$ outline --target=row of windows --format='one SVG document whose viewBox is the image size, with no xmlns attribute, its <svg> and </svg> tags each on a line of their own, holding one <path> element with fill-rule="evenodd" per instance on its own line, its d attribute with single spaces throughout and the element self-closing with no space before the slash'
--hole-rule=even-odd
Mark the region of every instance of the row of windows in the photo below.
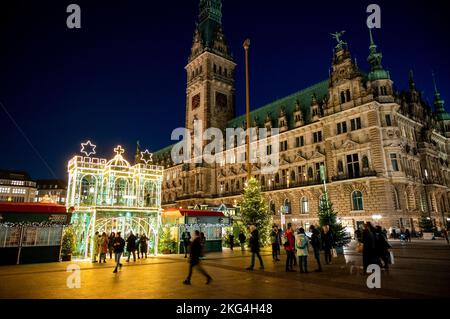
<svg viewBox="0 0 450 319">
<path fill-rule="evenodd" d="M 351 197 L 351 203 L 353 211 L 364 211 L 363 195 L 361 191 L 356 190 L 352 192 Z M 300 214 L 310 214 L 310 206 L 308 197 L 305 196 L 300 199 L 299 205 L 300 203 Z M 283 214 L 292 214 L 292 207 L 291 202 L 286 198 L 280 210 Z M 269 204 L 269 209 L 272 214 L 277 214 L 275 203 L 271 200 Z M 322 202 L 324 194 L 319 199 L 319 210 L 321 201 Z"/>
<path fill-rule="evenodd" d="M 12 196 L 0 196 L 0 202 L 10 202 L 21 203 L 25 202 L 25 198 L 24 197 Z"/>
<path fill-rule="evenodd" d="M 10 193 L 10 188 L 8 187 L 0 187 L 0 193 Z"/>
<path fill-rule="evenodd" d="M 351 131 L 353 131 L 361 129 L 362 125 L 361 124 L 361 118 L 358 117 L 350 120 L 350 125 Z M 337 124 L 337 126 L 336 130 L 338 135 L 340 134 L 347 133 L 347 122 L 345 121 Z"/>
</svg>

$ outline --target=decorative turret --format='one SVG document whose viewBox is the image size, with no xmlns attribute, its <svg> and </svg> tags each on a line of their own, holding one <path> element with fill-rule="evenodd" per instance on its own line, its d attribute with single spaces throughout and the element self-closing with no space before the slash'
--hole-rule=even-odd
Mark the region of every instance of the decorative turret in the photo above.
<svg viewBox="0 0 450 319">
<path fill-rule="evenodd" d="M 382 64 L 381 65 L 382 57 L 382 53 L 377 51 L 377 46 L 374 42 L 372 32 L 373 31 L 369 28 L 370 41 L 370 45 L 369 47 L 370 53 L 367 59 L 367 60 L 370 65 L 370 73 L 368 74 L 368 78 L 370 81 L 379 80 L 386 79 L 384 80 L 390 79 L 390 75 L 388 71 L 384 70 Z"/>
<path fill-rule="evenodd" d="M 142 162 L 141 157 L 141 151 L 139 139 L 136 144 L 136 151 L 134 161 L 134 165 L 138 164 Z"/>
<path fill-rule="evenodd" d="M 372 29 L 369 28 L 370 43 L 369 50 L 370 52 L 367 60 L 370 65 L 370 71 L 368 75 L 368 84 L 374 97 L 377 101 L 381 103 L 386 102 L 394 102 L 393 92 L 392 87 L 393 83 L 390 79 L 390 75 L 388 71 L 383 68 L 382 63 L 382 53 L 377 51 L 377 46 L 373 40 Z"/>
<path fill-rule="evenodd" d="M 435 78 L 434 73 L 432 74 L 433 78 L 433 82 L 435 91 L 434 96 L 434 102 L 435 110 L 434 115 L 438 125 L 441 130 L 441 131 L 446 137 L 450 137 L 450 115 L 449 113 L 445 111 L 444 101 L 441 97 L 437 87 Z"/>
</svg>

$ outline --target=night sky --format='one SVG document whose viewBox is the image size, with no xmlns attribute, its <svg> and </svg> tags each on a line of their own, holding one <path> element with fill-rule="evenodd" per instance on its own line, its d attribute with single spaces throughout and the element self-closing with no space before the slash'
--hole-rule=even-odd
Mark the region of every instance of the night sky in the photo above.
<svg viewBox="0 0 450 319">
<path fill-rule="evenodd" d="M 90 1 L 2 0 L 0 6 L 0 100 L 34 147 L 28 143 L 4 110 L 0 107 L 0 169 L 27 170 L 33 178 L 66 178 L 66 162 L 79 151 L 81 142 L 90 139 L 94 142 L 101 157 L 112 158 L 112 148 L 119 144 L 126 148 L 125 157 L 132 161 L 136 140 L 140 140 L 141 146 L 154 151 L 171 144 L 170 135 L 174 128 L 184 126 L 186 77 L 184 69 L 189 54 L 198 11 L 198 0 L 162 1 Z M 422 91 L 430 103 L 434 99 L 431 71 L 435 70 L 442 97 L 450 102 L 450 12 L 445 10 L 444 2 L 431 1 L 373 1 L 224 0 L 223 11 L 224 31 L 238 66 L 236 72 L 236 115 L 245 113 L 245 79 L 242 43 L 246 37 L 251 38 L 250 60 L 251 104 L 253 109 L 327 78 L 335 45 L 329 33 L 346 29 L 344 38 L 361 68 L 366 71 L 369 40 L 366 24 L 366 6 L 374 2 L 382 8 L 382 28 L 374 32 L 375 41 L 384 55 L 383 64 L 389 70 L 397 88 L 401 90 L 407 87 L 408 69 L 413 69 L 418 89 Z M 66 8 L 72 2 L 81 6 L 81 29 L 68 29 L 66 25 Z"/>
</svg>

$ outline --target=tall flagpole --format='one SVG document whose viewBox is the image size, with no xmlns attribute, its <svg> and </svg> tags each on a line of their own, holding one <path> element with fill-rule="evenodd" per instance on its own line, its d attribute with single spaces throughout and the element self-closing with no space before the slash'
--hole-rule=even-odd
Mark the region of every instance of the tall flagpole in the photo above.
<svg viewBox="0 0 450 319">
<path fill-rule="evenodd" d="M 250 180 L 251 176 L 250 152 L 250 113 L 249 90 L 249 80 L 248 57 L 248 52 L 250 45 L 250 39 L 246 39 L 243 45 L 245 52 L 246 75 L 246 120 L 247 124 L 246 145 L 246 155 L 247 169 L 247 180 Z"/>
</svg>

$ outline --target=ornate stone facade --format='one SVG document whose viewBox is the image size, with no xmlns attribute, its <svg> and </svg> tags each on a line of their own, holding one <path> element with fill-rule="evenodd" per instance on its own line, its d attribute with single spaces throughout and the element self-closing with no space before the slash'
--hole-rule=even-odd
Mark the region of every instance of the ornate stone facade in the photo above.
<svg viewBox="0 0 450 319">
<path fill-rule="evenodd" d="M 281 211 L 286 212 L 286 222 L 305 226 L 317 222 L 318 201 L 324 189 L 319 177 L 320 166 L 325 165 L 330 198 L 343 223 L 351 229 L 361 221 L 374 221 L 387 228 L 392 227 L 418 228 L 418 221 L 422 213 L 428 214 L 442 228 L 450 216 L 450 169 L 448 157 L 450 153 L 450 118 L 436 87 L 434 110 L 424 100 L 416 88 L 411 72 L 408 92 L 396 92 L 388 71 L 381 65 L 382 57 L 370 33 L 369 72 L 362 71 L 352 59 L 348 46 L 341 40 L 335 48 L 331 73 L 328 79 L 256 110 L 251 113 L 251 125 L 255 127 L 280 128 L 280 168 L 275 174 L 262 175 L 257 164 L 253 166 L 252 175 L 260 180 L 275 221 L 279 223 Z M 217 9 L 221 7 L 221 1 L 201 1 L 201 21 L 195 33 L 192 51 L 187 68 L 186 126 L 191 129 L 193 119 L 203 119 L 206 127 L 245 127 L 245 116 L 234 118 L 234 64 L 225 41 Z M 169 147 L 155 153 L 155 161 L 166 168 L 163 184 L 163 206 L 226 205 L 236 205 L 244 188 L 247 172 L 244 164 L 172 164 Z"/>
</svg>

